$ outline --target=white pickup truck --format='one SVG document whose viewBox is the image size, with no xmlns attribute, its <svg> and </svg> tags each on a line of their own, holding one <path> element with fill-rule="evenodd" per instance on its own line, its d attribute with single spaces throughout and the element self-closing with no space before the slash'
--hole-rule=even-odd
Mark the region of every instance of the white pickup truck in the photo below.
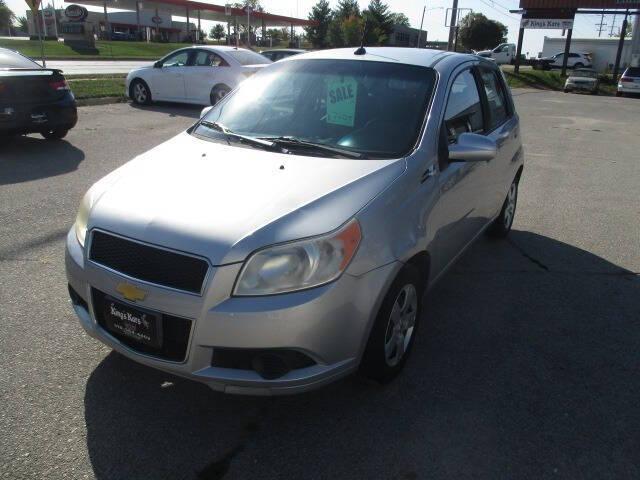
<svg viewBox="0 0 640 480">
<path fill-rule="evenodd" d="M 499 65 L 504 64 L 509 64 L 514 62 L 516 54 L 516 45 L 509 43 L 502 43 L 493 49 L 476 52 L 476 55 L 492 59 Z"/>
</svg>

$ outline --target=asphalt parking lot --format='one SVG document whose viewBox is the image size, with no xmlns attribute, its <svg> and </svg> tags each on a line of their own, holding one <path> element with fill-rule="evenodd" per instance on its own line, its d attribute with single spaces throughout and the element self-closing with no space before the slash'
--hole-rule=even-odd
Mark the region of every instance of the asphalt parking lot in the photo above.
<svg viewBox="0 0 640 480">
<path fill-rule="evenodd" d="M 49 143 L 34 135 L 0 147 L 0 478 L 194 479 L 271 478 L 382 478 L 386 479 L 503 478 L 640 478 L 640 349 L 640 139 L 638 135 L 640 100 L 520 91 L 515 99 L 522 119 L 526 160 L 514 230 L 507 241 L 480 240 L 429 295 L 427 312 L 412 356 L 399 380 L 383 388 L 351 377 L 316 392 L 293 397 L 267 398 L 224 396 L 203 386 L 135 364 L 84 335 L 68 302 L 63 259 L 64 238 L 83 194 L 92 183 L 121 164 L 184 129 L 196 119 L 200 109 L 167 105 L 141 109 L 124 104 L 80 108 L 79 126 L 64 141 Z"/>
</svg>

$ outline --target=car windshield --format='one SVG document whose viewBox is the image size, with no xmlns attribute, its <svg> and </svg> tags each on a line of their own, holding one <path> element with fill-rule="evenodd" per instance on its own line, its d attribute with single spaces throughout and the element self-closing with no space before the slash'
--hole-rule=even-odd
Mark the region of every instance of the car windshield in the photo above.
<svg viewBox="0 0 640 480">
<path fill-rule="evenodd" d="M 624 76 L 629 77 L 640 77 L 640 67 L 630 67 L 625 71 Z"/>
<path fill-rule="evenodd" d="M 247 50 L 237 50 L 228 50 L 226 53 L 233 58 L 242 65 L 247 65 L 268 64 L 272 62 L 263 56 L 257 53 Z"/>
<path fill-rule="evenodd" d="M 434 87 L 436 75 L 430 68 L 394 63 L 365 61 L 312 59 L 287 61 L 267 67 L 240 85 L 238 90 L 227 97 L 204 117 L 205 122 L 221 124 L 234 133 L 253 137 L 275 139 L 283 137 L 359 153 L 362 158 L 398 158 L 407 154 L 415 144 L 425 117 L 425 112 Z M 224 141 L 226 136 L 221 132 L 199 124 L 193 133 Z M 295 145 L 290 145 L 291 153 L 308 154 L 308 150 L 298 152 Z"/>
<path fill-rule="evenodd" d="M 39 65 L 28 58 L 24 56 L 14 52 L 8 50 L 0 49 L 0 68 L 40 68 L 40 65 Z"/>
<path fill-rule="evenodd" d="M 580 77 L 597 78 L 597 72 L 588 70 L 575 70 L 571 75 L 571 76 L 576 77 Z"/>
</svg>

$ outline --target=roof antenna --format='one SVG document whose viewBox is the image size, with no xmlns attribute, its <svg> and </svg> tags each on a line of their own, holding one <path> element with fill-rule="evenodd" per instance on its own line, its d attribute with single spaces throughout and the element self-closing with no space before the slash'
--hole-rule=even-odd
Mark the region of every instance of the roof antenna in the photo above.
<svg viewBox="0 0 640 480">
<path fill-rule="evenodd" d="M 369 24 L 368 19 L 365 23 L 363 30 L 360 47 L 354 52 L 354 55 L 364 55 L 367 53 L 365 48 L 364 46 L 365 40 L 367 33 Z"/>
</svg>

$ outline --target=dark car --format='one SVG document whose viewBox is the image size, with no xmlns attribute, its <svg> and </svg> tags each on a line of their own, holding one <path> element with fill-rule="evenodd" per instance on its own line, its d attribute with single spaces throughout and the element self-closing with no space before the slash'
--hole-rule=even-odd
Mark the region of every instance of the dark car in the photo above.
<svg viewBox="0 0 640 480">
<path fill-rule="evenodd" d="M 60 70 L 43 68 L 32 60 L 16 52 L 0 47 L 0 136 L 39 133 L 46 139 L 62 139 L 77 122 L 77 111 L 75 98 Z"/>
<path fill-rule="evenodd" d="M 262 51 L 259 53 L 272 61 L 275 62 L 282 59 L 295 55 L 301 54 L 306 52 L 306 50 L 300 49 L 274 49 L 270 50 Z"/>
</svg>

